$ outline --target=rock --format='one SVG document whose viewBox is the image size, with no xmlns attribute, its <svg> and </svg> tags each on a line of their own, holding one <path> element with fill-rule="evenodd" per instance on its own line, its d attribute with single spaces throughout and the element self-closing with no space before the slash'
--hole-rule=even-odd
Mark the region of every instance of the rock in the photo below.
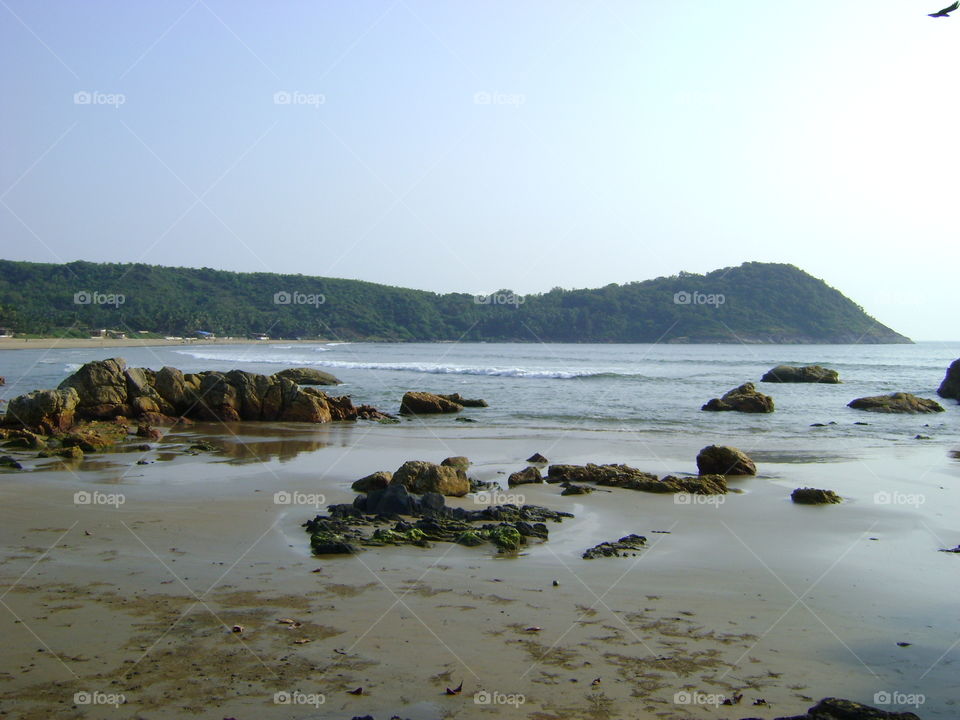
<svg viewBox="0 0 960 720">
<path fill-rule="evenodd" d="M 733 447 L 712 445 L 702 449 L 697 457 L 698 470 L 700 475 L 722 475 L 726 476 L 745 475 L 756 475 L 756 467 L 753 461 L 744 453 L 738 449 Z"/>
<path fill-rule="evenodd" d="M 66 431 L 74 422 L 79 396 L 76 390 L 71 388 L 56 390 L 37 390 L 14 398 L 10 400 L 5 417 L 5 423 L 14 424 L 46 434 L 51 434 Z"/>
<path fill-rule="evenodd" d="M 700 495 L 713 495 L 726 494 L 728 489 L 725 475 L 719 474 L 707 474 L 694 477 L 665 476 L 655 484 L 643 489 L 649 492 L 682 493 Z"/>
<path fill-rule="evenodd" d="M 516 527 L 504 523 L 496 526 L 489 531 L 489 540 L 496 546 L 500 552 L 514 552 L 518 550 L 522 542 L 522 535 Z"/>
<path fill-rule="evenodd" d="M 561 493 L 562 496 L 579 495 L 588 494 L 594 491 L 594 488 L 586 485 L 578 485 L 573 483 L 565 482 L 562 484 L 563 490 Z"/>
<path fill-rule="evenodd" d="M 298 367 L 282 370 L 274 375 L 285 378 L 299 385 L 318 386 L 338 385 L 343 382 L 331 374 L 313 368 L 305 367 Z"/>
<path fill-rule="evenodd" d="M 159 440 L 163 438 L 163 434 L 159 429 L 151 427 L 150 424 L 142 423 L 137 426 L 136 435 L 139 437 L 143 437 L 152 440 Z"/>
<path fill-rule="evenodd" d="M 0 377 L 0 386 L 4 386 L 6 383 L 5 377 L 1 376 Z"/>
<path fill-rule="evenodd" d="M 391 481 L 393 476 L 392 472 L 386 471 L 378 471 L 356 481 L 351 485 L 351 489 L 357 492 L 368 493 L 386 488 Z"/>
<path fill-rule="evenodd" d="M 937 392 L 940 397 L 960 400 L 960 359 L 957 359 L 950 365 L 942 382 Z"/>
<path fill-rule="evenodd" d="M 61 440 L 64 448 L 76 446 L 86 453 L 103 451 L 126 439 L 127 435 L 127 428 L 123 423 L 102 421 L 91 421 L 78 424 Z"/>
<path fill-rule="evenodd" d="M 546 457 L 539 453 L 534 453 L 531 457 L 527 458 L 526 462 L 530 463 L 539 464 L 545 464 L 549 462 Z"/>
<path fill-rule="evenodd" d="M 585 551 L 582 556 L 583 559 L 594 559 L 602 557 L 623 557 L 641 549 L 646 543 L 646 538 L 643 536 L 632 534 L 621 538 L 615 542 L 603 542 Z"/>
<path fill-rule="evenodd" d="M 543 483 L 543 478 L 539 469 L 533 466 L 529 466 L 523 470 L 512 474 L 508 478 L 508 485 L 511 486 L 536 483 Z"/>
<path fill-rule="evenodd" d="M 708 411 L 735 411 L 749 413 L 769 413 L 774 411 L 774 403 L 772 398 L 757 391 L 752 383 L 748 382 L 724 394 L 722 398 L 715 398 L 702 406 L 701 410 Z"/>
<path fill-rule="evenodd" d="M 778 719 L 779 720 L 920 720 L 919 716 L 911 712 L 886 711 L 849 700 L 834 698 L 826 698 L 810 708 L 806 714 Z"/>
<path fill-rule="evenodd" d="M 452 457 L 448 457 L 441 461 L 441 466 L 452 467 L 456 468 L 465 472 L 469 469 L 470 462 L 468 458 L 464 456 L 454 456 Z"/>
<path fill-rule="evenodd" d="M 154 377 L 154 388 L 163 400 L 172 407 L 174 414 L 184 414 L 189 410 L 194 401 L 193 391 L 199 390 L 199 384 L 194 388 L 188 385 L 182 372 L 178 369 L 164 366 Z"/>
<path fill-rule="evenodd" d="M 475 419 L 467 417 L 457 417 L 454 421 L 468 423 L 473 423 L 477 422 Z"/>
<path fill-rule="evenodd" d="M 423 392 L 406 392 L 402 399 L 399 414 L 404 415 L 417 415 L 451 413 L 459 412 L 464 406 L 448 399 L 444 396 Z"/>
<path fill-rule="evenodd" d="M 126 363 L 121 357 L 87 363 L 59 384 L 59 389 L 73 388 L 80 398 L 75 411 L 80 419 L 110 419 L 117 416 L 129 416 L 130 408 L 127 401 L 128 397 Z"/>
<path fill-rule="evenodd" d="M 837 371 L 817 365 L 798 366 L 778 365 L 763 375 L 760 382 L 779 383 L 824 383 L 835 384 L 840 383 L 839 375 Z"/>
<path fill-rule="evenodd" d="M 16 430 L 9 435 L 9 439 L 5 444 L 6 447 L 42 450 L 47 447 L 46 439 L 42 436 L 26 430 Z"/>
<path fill-rule="evenodd" d="M 84 453 L 82 449 L 78 446 L 71 446 L 60 449 L 56 453 L 56 455 L 64 459 L 77 460 L 83 459 Z"/>
<path fill-rule="evenodd" d="M 0 467 L 4 467 L 18 470 L 23 469 L 22 465 L 13 457 L 8 455 L 0 456 Z"/>
<path fill-rule="evenodd" d="M 482 399 L 469 399 L 462 397 L 458 392 L 453 394 L 441 395 L 438 396 L 454 403 L 466 407 L 488 407 L 488 403 Z"/>
<path fill-rule="evenodd" d="M 460 497 L 467 494 L 470 490 L 470 484 L 465 473 L 457 468 L 439 465 L 423 461 L 407 461 L 393 475 L 391 485 L 400 483 L 413 493 L 437 492 L 443 495 Z"/>
<path fill-rule="evenodd" d="M 669 476 L 659 479 L 656 475 L 625 465 L 603 465 L 587 464 L 586 466 L 566 465 L 551 465 L 548 469 L 547 482 L 553 483 L 562 482 L 565 487 L 570 484 L 590 482 L 602 487 L 614 487 L 652 493 L 684 493 L 709 495 L 727 493 L 726 478 L 717 474 L 705 474 L 699 477 L 685 477 Z M 576 494 L 576 490 L 572 492 L 562 494 Z"/>
<path fill-rule="evenodd" d="M 794 503 L 803 504 L 836 504 L 842 502 L 842 498 L 833 491 L 829 490 L 810 488 L 797 488 L 791 493 L 791 498 Z"/>
<path fill-rule="evenodd" d="M 901 413 L 910 414 L 944 412 L 944 408 L 935 401 L 918 397 L 908 393 L 899 392 L 888 395 L 858 398 L 848 403 L 848 407 L 871 412 L 886 413 Z"/>
<path fill-rule="evenodd" d="M 369 514 L 390 516 L 403 515 L 412 515 L 415 507 L 414 499 L 408 491 L 406 486 L 400 482 L 391 482 L 386 488 L 369 492 L 362 510 Z"/>
</svg>

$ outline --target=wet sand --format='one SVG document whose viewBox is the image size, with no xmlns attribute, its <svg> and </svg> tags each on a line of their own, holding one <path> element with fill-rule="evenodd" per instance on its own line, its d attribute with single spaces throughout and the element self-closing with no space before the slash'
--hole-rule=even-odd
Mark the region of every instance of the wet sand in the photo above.
<svg viewBox="0 0 960 720">
<path fill-rule="evenodd" d="M 876 692 L 922 693 L 926 700 L 917 712 L 926 719 L 955 717 L 954 673 L 960 624 L 954 600 L 960 557 L 936 551 L 959 544 L 960 464 L 943 444 L 905 444 L 823 459 L 814 448 L 768 453 L 752 450 L 762 475 L 736 481 L 722 503 L 677 504 L 672 497 L 620 490 L 564 498 L 554 485 L 506 487 L 506 473 L 524 468 L 523 458 L 538 450 L 555 462 L 624 462 L 657 473 L 693 472 L 699 441 L 656 446 L 630 433 L 500 435 L 495 430 L 366 425 L 311 426 L 233 425 L 234 437 L 201 425 L 169 435 L 142 456 L 153 464 L 135 465 L 140 453 L 103 455 L 72 466 L 57 460 L 28 460 L 25 471 L 0 474 L 2 522 L 0 715 L 13 718 L 348 718 L 370 714 L 377 718 L 645 718 L 770 717 L 800 713 L 822 696 L 841 696 L 872 703 Z M 346 557 L 311 557 L 301 523 L 318 512 L 315 507 L 275 503 L 275 492 L 322 494 L 324 503 L 351 501 L 350 482 L 377 469 L 394 469 L 406 459 L 434 460 L 461 453 L 474 460 L 471 476 L 501 482 L 506 493 L 577 516 L 550 527 L 550 539 L 515 558 L 497 557 L 489 547 L 381 548 Z M 646 535 L 649 546 L 635 557 L 582 561 L 583 549 L 630 533 Z M 837 507 L 800 507 L 789 502 L 790 490 L 805 485 L 835 489 L 846 501 Z M 115 505 L 74 504 L 77 491 L 124 498 Z M 222 451 L 189 456 L 183 450 L 198 437 L 209 437 Z M 97 693 L 96 702 L 125 701 L 120 707 L 76 703 L 75 693 Z M 738 708 L 708 704 L 742 693 Z M 463 681 L 461 695 L 444 694 Z M 473 506 L 470 496 L 449 503 Z M 702 704 L 683 704 L 693 692 Z"/>
</svg>

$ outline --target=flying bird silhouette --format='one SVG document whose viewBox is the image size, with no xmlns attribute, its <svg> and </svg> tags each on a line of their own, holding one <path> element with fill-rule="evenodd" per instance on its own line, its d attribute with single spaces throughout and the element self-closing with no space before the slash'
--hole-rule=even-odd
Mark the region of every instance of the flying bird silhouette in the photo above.
<svg viewBox="0 0 960 720">
<path fill-rule="evenodd" d="M 960 0 L 958 0 L 951 5 L 935 13 L 929 14 L 929 17 L 939 18 L 940 17 L 949 17 L 950 13 L 960 9 Z"/>
</svg>

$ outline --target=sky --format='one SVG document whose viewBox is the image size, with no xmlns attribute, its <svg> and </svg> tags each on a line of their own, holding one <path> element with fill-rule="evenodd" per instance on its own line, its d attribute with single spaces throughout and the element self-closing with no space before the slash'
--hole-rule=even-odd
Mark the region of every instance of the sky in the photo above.
<svg viewBox="0 0 960 720">
<path fill-rule="evenodd" d="M 0 1 L 0 258 L 43 262 L 108 261 L 342 277 L 444 292 L 484 293 L 507 287 L 519 293 L 608 285 L 759 261 L 792 263 L 843 291 L 877 319 L 916 340 L 957 340 L 955 272 L 960 254 L 958 192 L 960 98 L 954 69 L 960 59 L 960 18 L 928 19 L 946 0 L 808 0 L 802 4 L 746 0 L 696 3 L 645 0 L 337 1 L 165 0 L 161 2 Z"/>
</svg>

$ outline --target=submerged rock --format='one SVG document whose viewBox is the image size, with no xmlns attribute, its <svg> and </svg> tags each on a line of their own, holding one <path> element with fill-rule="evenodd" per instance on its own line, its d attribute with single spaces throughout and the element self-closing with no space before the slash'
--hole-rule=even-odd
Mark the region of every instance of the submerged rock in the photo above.
<svg viewBox="0 0 960 720">
<path fill-rule="evenodd" d="M 702 449 L 697 457 L 698 470 L 700 475 L 722 475 L 727 476 L 750 475 L 756 475 L 756 467 L 752 459 L 739 449 L 733 447 L 712 445 Z"/>
<path fill-rule="evenodd" d="M 771 397 L 757 391 L 752 383 L 748 382 L 726 393 L 720 398 L 714 398 L 702 406 L 701 410 L 708 411 L 735 411 L 749 413 L 770 413 L 774 411 L 774 402 Z"/>
<path fill-rule="evenodd" d="M 331 374 L 313 368 L 305 367 L 297 367 L 283 370 L 275 373 L 276 376 L 288 379 L 299 385 L 324 386 L 343 384 L 340 380 Z"/>
<path fill-rule="evenodd" d="M 582 556 L 583 559 L 594 559 L 602 557 L 624 557 L 634 553 L 639 550 L 646 544 L 646 537 L 630 533 L 630 535 L 622 537 L 617 542 L 603 542 L 585 551 Z"/>
<path fill-rule="evenodd" d="M 859 398 L 848 403 L 848 407 L 870 412 L 911 414 L 944 412 L 944 408 L 940 404 L 933 400 L 918 397 L 909 393 L 898 392 L 888 395 L 874 396 Z"/>
<path fill-rule="evenodd" d="M 957 359 L 949 366 L 944 379 L 939 387 L 937 392 L 940 397 L 960 400 L 960 359 Z"/>
<path fill-rule="evenodd" d="M 840 383 L 839 375 L 837 371 L 823 367 L 819 365 L 797 366 L 780 365 L 773 368 L 762 376 L 761 382 L 778 383 L 823 383 L 836 384 Z"/>
<path fill-rule="evenodd" d="M 791 498 L 794 503 L 815 505 L 818 504 L 836 504 L 842 502 L 842 498 L 836 493 L 830 490 L 810 488 L 797 488 L 791 493 Z"/>
</svg>

